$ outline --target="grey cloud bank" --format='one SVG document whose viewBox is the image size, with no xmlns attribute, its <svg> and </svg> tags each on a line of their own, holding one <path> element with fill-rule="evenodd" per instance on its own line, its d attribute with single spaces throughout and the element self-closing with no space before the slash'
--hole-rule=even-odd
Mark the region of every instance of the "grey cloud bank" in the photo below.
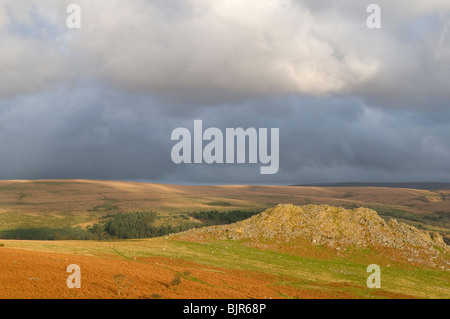
<svg viewBox="0 0 450 319">
<path fill-rule="evenodd" d="M 0 116 L 0 179 L 56 178 L 88 178 L 144 180 L 177 183 L 240 183 L 283 184 L 344 181 L 450 181 L 450 27 L 450 1 L 377 1 L 382 10 L 382 29 L 373 31 L 365 26 L 369 1 L 347 1 L 343 4 L 335 1 L 145 1 L 141 0 L 77 1 L 82 10 L 82 29 L 72 30 L 66 28 L 66 7 L 72 1 L 19 1 L 5 0 L 0 3 Z M 171 132 L 178 127 L 192 127 L 194 119 L 202 119 L 205 127 L 217 127 L 224 131 L 228 127 L 280 127 L 280 162 L 277 174 L 260 176 L 258 164 L 210 165 L 206 164 L 176 165 L 171 161 Z"/>
</svg>

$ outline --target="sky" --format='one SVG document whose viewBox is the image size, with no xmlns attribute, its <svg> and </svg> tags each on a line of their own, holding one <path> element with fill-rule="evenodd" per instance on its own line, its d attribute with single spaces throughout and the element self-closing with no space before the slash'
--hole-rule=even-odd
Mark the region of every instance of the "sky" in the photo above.
<svg viewBox="0 0 450 319">
<path fill-rule="evenodd" d="M 34 179 L 65 178 L 127 180 L 188 184 L 293 184 L 335 182 L 375 182 L 450 181 L 450 0 L 349 0 L 345 1 L 315 0 L 71 0 L 0 0 L 0 179 Z M 176 142 L 171 140 L 171 132 L 180 126 L 193 130 L 194 120 L 202 120 L 204 128 L 279 128 L 279 168 L 276 174 L 260 175 L 260 164 L 175 164 L 171 159 L 171 151 Z M 68 28 L 68 4 L 77 4 L 81 10 L 80 28 Z M 370 3 L 380 7 L 380 28 L 368 28 L 367 21 L 372 12 L 366 11 Z"/>
</svg>

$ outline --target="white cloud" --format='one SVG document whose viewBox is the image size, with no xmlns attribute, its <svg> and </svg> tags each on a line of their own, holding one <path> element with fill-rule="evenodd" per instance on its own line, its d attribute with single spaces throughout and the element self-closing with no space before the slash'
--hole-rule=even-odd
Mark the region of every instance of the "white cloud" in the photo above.
<svg viewBox="0 0 450 319">
<path fill-rule="evenodd" d="M 70 64 L 59 44 L 58 31 L 59 26 L 55 25 L 56 21 L 46 12 L 28 2 L 4 0 L 0 5 L 0 97 L 5 97 L 30 93 L 39 90 L 49 89 L 57 82 L 71 77 Z"/>
<path fill-rule="evenodd" d="M 331 94 L 401 96 L 420 94 L 432 90 L 434 94 L 447 94 L 446 81 L 449 64 L 448 22 L 450 3 L 446 0 L 378 1 L 382 9 L 382 30 L 371 30 L 366 27 L 368 1 L 351 0 L 344 3 L 332 1 L 256 0 L 173 0 L 169 1 L 123 0 L 78 0 L 82 13 L 82 30 L 70 30 L 65 27 L 66 11 L 64 7 L 72 1 L 43 0 L 38 3 L 30 0 L 19 1 L 5 0 L 0 6 L 0 24 L 1 40 L 0 65 L 2 69 L 0 95 L 18 94 L 48 87 L 60 81 L 70 79 L 74 71 L 81 78 L 92 77 L 125 90 L 157 94 L 174 95 L 188 93 L 192 96 L 221 91 L 226 96 L 244 94 L 276 95 L 293 93 L 318 95 Z"/>
<path fill-rule="evenodd" d="M 218 89 L 230 92 L 271 93 L 279 94 L 296 92 L 314 94 L 340 92 L 369 79 L 376 75 L 379 64 L 375 55 L 354 43 L 345 42 L 346 38 L 353 35 L 358 23 L 344 20 L 337 14 L 327 17 L 315 17 L 307 10 L 300 8 L 291 1 L 250 0 L 234 1 L 186 1 L 178 8 L 168 8 L 159 2 L 135 1 L 124 3 L 118 0 L 96 3 L 100 10 L 93 10 L 94 3 L 82 2 L 84 22 L 82 32 L 73 43 L 72 49 L 83 54 L 99 77 L 122 87 L 144 91 L 161 92 L 177 89 L 188 90 L 199 90 Z M 358 39 L 364 45 L 364 34 L 358 34 Z"/>
</svg>

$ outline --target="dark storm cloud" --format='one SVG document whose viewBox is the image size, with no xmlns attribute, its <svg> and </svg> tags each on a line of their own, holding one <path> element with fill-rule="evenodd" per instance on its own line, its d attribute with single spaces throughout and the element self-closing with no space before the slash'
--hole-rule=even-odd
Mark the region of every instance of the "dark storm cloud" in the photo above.
<svg viewBox="0 0 450 319">
<path fill-rule="evenodd" d="M 94 1 L 80 0 L 83 21 L 81 30 L 67 30 L 65 23 L 67 1 L 44 0 L 39 2 L 4 0 L 0 5 L 0 125 L 0 179 L 55 178 L 87 178 L 147 180 L 178 183 L 271 183 L 285 184 L 342 181 L 389 181 L 450 180 L 450 119 L 448 82 L 450 71 L 450 4 L 447 0 L 379 1 L 382 11 L 382 30 L 370 30 L 365 26 L 367 1 L 354 0 L 343 3 L 332 1 L 272 1 L 268 0 L 216 1 Z M 276 175 L 260 175 L 258 165 L 175 165 L 170 158 L 172 130 L 178 127 L 192 128 L 194 119 L 202 119 L 204 127 L 280 128 L 280 169 Z"/>
<path fill-rule="evenodd" d="M 4 178 L 80 178 L 155 178 L 165 171 L 160 169 L 169 159 L 170 149 L 161 127 L 165 125 L 150 112 L 140 112 L 138 108 L 131 113 L 118 104 L 114 93 L 111 97 L 106 93 L 91 88 L 84 90 L 49 94 L 32 98 L 15 99 L 13 107 L 8 107 L 11 101 L 4 101 L 1 106 L 4 107 L 1 114 L 2 126 L 0 137 L 0 147 L 3 157 L 0 174 Z M 139 106 L 139 99 L 133 99 L 133 103 Z"/>
<path fill-rule="evenodd" d="M 445 126 L 435 126 L 423 120 L 435 115 L 424 113 L 420 115 L 406 111 L 382 111 L 369 107 L 358 99 L 288 98 L 279 100 L 271 107 L 283 110 L 284 115 L 276 117 L 253 116 L 256 108 L 242 106 L 234 116 L 227 115 L 225 111 L 216 113 L 220 121 L 209 121 L 211 126 L 227 123 L 232 127 L 240 126 L 280 127 L 280 172 L 274 176 L 258 176 L 257 166 L 243 174 L 231 167 L 224 166 L 221 170 L 226 177 L 228 173 L 234 176 L 226 181 L 232 183 L 234 179 L 244 183 L 253 181 L 281 183 L 311 182 L 319 179 L 339 181 L 346 180 L 417 180 L 430 178 L 449 179 L 449 167 L 448 162 L 450 145 L 446 136 L 450 136 L 450 130 Z M 209 181 L 196 171 L 189 179 Z"/>
<path fill-rule="evenodd" d="M 172 118 L 162 111 L 163 105 L 149 109 L 143 107 L 152 103 L 151 99 L 138 98 L 133 95 L 117 97 L 117 93 L 110 93 L 106 88 L 91 88 L 75 92 L 17 99 L 12 107 L 2 103 L 0 151 L 4 154 L 0 173 L 3 178 L 65 178 L 140 179 L 169 182 L 214 183 L 305 183 L 317 181 L 364 180 L 414 180 L 432 178 L 445 179 L 449 178 L 450 165 L 448 161 L 450 146 L 446 136 L 450 136 L 450 128 L 442 118 L 450 118 L 450 112 L 442 113 L 438 122 L 435 113 L 418 113 L 405 111 L 383 111 L 367 106 L 361 100 L 353 98 L 306 98 L 291 96 L 275 99 L 263 99 L 246 103 L 204 109 L 200 112 L 195 111 L 183 118 Z M 170 159 L 170 151 L 174 143 L 170 138 L 171 131 L 177 127 L 193 128 L 193 119 L 203 119 L 204 128 L 215 126 L 224 130 L 228 127 L 280 127 L 280 169 L 278 174 L 271 176 L 259 176 L 259 165 L 205 164 L 173 164 Z M 260 105 L 268 111 L 260 112 Z M 124 108 L 124 103 L 135 107 Z M 279 110 L 275 115 L 273 109 Z"/>
</svg>

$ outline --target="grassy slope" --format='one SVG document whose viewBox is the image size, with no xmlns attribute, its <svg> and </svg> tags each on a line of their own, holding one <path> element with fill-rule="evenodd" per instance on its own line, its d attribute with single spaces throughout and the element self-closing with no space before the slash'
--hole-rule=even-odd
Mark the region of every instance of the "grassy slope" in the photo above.
<svg viewBox="0 0 450 319">
<path fill-rule="evenodd" d="M 96 256 L 100 258 L 116 258 L 130 261 L 136 258 L 161 256 L 175 259 L 173 265 L 177 264 L 177 260 L 186 260 L 210 266 L 220 267 L 226 269 L 234 269 L 259 272 L 276 276 L 280 279 L 271 285 L 290 286 L 308 290 L 325 292 L 338 298 L 345 292 L 353 297 L 372 298 L 408 297 L 425 298 L 450 298 L 450 273 L 443 271 L 395 263 L 387 259 L 381 258 L 369 250 L 355 251 L 345 256 L 339 256 L 323 248 L 317 247 L 310 251 L 307 256 L 279 251 L 254 247 L 250 247 L 244 243 L 235 241 L 222 241 L 194 242 L 177 240 L 176 236 L 167 237 L 139 240 L 104 242 L 87 241 L 82 243 L 75 241 L 36 242 L 32 241 L 2 241 L 6 246 L 0 249 L 17 248 L 36 251 L 37 255 L 41 252 L 53 252 L 69 254 Z M 378 263 L 382 270 L 382 289 L 367 289 L 366 280 L 368 276 L 366 269 L 370 263 Z"/>
</svg>

